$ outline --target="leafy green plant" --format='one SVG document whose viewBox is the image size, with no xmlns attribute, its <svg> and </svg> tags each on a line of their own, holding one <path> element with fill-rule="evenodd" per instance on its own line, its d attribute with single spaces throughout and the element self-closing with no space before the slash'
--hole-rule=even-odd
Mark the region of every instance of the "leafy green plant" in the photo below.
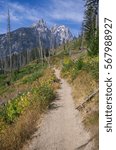
<svg viewBox="0 0 116 150">
<path fill-rule="evenodd" d="M 70 77 L 72 81 L 73 80 L 76 78 L 79 71 L 80 70 L 82 70 L 84 66 L 84 63 L 82 58 L 81 58 L 79 59 L 75 62 L 74 62 L 70 59 L 68 59 L 64 60 L 62 71 L 62 75 L 65 77 L 66 75 L 66 77 Z"/>
<path fill-rule="evenodd" d="M 71 59 L 67 58 L 65 59 L 64 59 L 62 71 L 63 73 L 67 72 L 73 67 L 74 63 Z"/>
<path fill-rule="evenodd" d="M 98 81 L 99 79 L 99 60 L 98 56 L 93 56 L 95 57 L 90 57 L 88 61 L 86 63 L 84 67 L 84 69 L 88 72 L 92 74 L 90 75 L 92 75 L 94 79 Z"/>
<path fill-rule="evenodd" d="M 42 76 L 43 74 L 43 70 L 39 70 L 37 71 L 36 71 L 29 76 L 28 76 L 24 79 L 23 80 L 24 85 L 26 83 L 31 83 L 37 79 L 38 78 Z"/>
<path fill-rule="evenodd" d="M 1 108 L 0 115 L 5 121 L 6 123 L 10 123 L 14 122 L 17 117 L 25 110 L 28 105 L 29 107 L 30 102 L 28 98 L 28 95 L 27 94 L 19 96 L 12 100 L 8 102 L 5 106 Z"/>
<path fill-rule="evenodd" d="M 40 64 L 34 62 L 32 63 L 31 63 L 26 66 L 22 68 L 18 71 L 14 71 L 14 72 L 12 76 L 12 81 L 14 81 L 18 80 L 22 78 L 26 75 L 28 75 L 33 74 L 33 73 L 38 71 L 39 73 L 39 69 L 41 72 L 41 70 L 46 68 L 47 67 L 46 63 L 43 67 L 42 64 L 38 63 Z"/>
<path fill-rule="evenodd" d="M 35 89 L 32 90 L 34 91 L 32 91 L 35 96 L 36 94 L 40 103 L 41 109 L 44 109 L 55 97 L 55 96 L 54 92 L 52 88 L 49 84 L 45 83 L 47 84 L 43 84 L 39 87 Z"/>
<path fill-rule="evenodd" d="M 83 68 L 84 64 L 83 60 L 81 59 L 83 58 L 81 58 L 77 60 L 74 65 L 75 67 L 75 69 L 80 70 Z"/>
</svg>

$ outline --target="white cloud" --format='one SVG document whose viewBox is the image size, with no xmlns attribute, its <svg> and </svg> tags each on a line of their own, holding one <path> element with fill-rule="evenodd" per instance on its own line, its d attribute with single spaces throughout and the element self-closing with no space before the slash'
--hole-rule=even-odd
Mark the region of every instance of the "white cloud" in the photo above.
<svg viewBox="0 0 116 150">
<path fill-rule="evenodd" d="M 9 4 L 9 8 L 15 11 L 20 12 L 24 12 L 25 11 L 25 7 L 24 6 L 19 4 L 20 3 L 9 3 L 8 6 Z"/>
<path fill-rule="evenodd" d="M 16 3 L 10 3 L 9 1 L 8 6 L 10 11 L 10 15 L 11 21 L 19 22 L 25 20 L 29 20 L 34 21 L 39 19 L 38 15 L 38 11 L 35 10 L 35 9 L 28 6 L 24 6 L 20 4 L 15 2 Z M 2 9 L 1 11 L 0 9 L 0 20 L 4 21 L 5 19 L 6 21 L 7 15 L 7 7 L 3 5 L 5 5 L 5 3 L 4 3 L 1 5 Z"/>
<path fill-rule="evenodd" d="M 19 22 L 27 19 L 30 20 L 35 20 L 36 19 L 36 15 L 33 13 L 35 11 L 33 9 L 28 7 L 29 6 L 24 6 L 18 3 L 9 3 L 10 12 L 11 16 L 11 20 Z"/>
<path fill-rule="evenodd" d="M 51 0 L 53 4 L 52 8 L 51 6 L 51 11 L 52 13 L 50 15 L 52 18 L 60 20 L 60 19 L 64 20 L 67 19 L 65 20 L 70 20 L 76 22 L 81 22 L 83 18 L 83 2 L 82 2 L 79 0 L 61 0 L 55 1 L 57 0 Z"/>
<path fill-rule="evenodd" d="M 39 20 L 41 18 L 45 19 L 48 24 L 50 25 L 55 24 L 55 21 L 59 21 L 61 20 L 65 21 L 65 20 L 72 23 L 74 22 L 77 23 L 81 23 L 83 19 L 83 0 L 50 0 L 50 4 L 45 7 L 45 8 L 38 6 L 34 7 L 36 8 L 30 6 L 29 4 L 27 5 L 23 5 L 17 2 L 12 3 L 10 2 L 7 4 L 9 5 L 11 21 L 15 23 L 22 23 L 28 20 L 28 21 L 35 22 Z M 0 4 L 3 8 L 4 9 L 0 10 L 0 20 L 2 20 L 2 22 L 6 22 L 7 16 L 7 9 L 5 5 L 3 4 L 6 3 L 2 0 L 0 0 Z"/>
<path fill-rule="evenodd" d="M 22 19 L 27 19 L 32 21 L 36 21 L 40 19 L 38 18 L 46 18 L 48 20 L 70 20 L 79 23 L 82 21 L 83 17 L 83 6 L 82 2 L 79 1 L 81 0 L 61 0 L 55 1 L 57 0 L 51 0 L 51 5 L 49 5 L 44 9 L 38 6 L 36 7 L 38 8 L 32 8 L 29 6 L 22 6 L 21 4 L 17 3 L 9 3 L 9 6 L 11 10 L 12 16 L 14 18 L 10 18 L 15 20 L 13 21 L 18 21 L 19 18 L 19 22 Z"/>
</svg>

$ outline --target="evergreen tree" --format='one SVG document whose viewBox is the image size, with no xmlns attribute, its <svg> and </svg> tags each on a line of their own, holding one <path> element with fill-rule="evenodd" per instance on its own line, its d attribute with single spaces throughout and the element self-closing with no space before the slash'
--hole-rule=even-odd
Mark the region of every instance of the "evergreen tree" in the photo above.
<svg viewBox="0 0 116 150">
<path fill-rule="evenodd" d="M 98 12 L 99 0 L 86 0 L 85 9 L 84 23 L 84 31 L 85 37 L 87 44 L 88 54 L 94 56 L 92 55 L 97 55 L 99 52 L 99 46 L 98 48 L 99 42 L 99 34 L 98 27 L 99 29 L 98 24 Z"/>
</svg>

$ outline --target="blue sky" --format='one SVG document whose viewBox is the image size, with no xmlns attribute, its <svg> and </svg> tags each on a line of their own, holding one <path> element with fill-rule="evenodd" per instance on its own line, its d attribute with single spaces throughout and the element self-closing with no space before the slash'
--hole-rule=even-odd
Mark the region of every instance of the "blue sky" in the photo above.
<svg viewBox="0 0 116 150">
<path fill-rule="evenodd" d="M 34 23 L 36 23 L 39 19 L 43 18 L 46 22 L 49 27 L 50 27 L 56 24 L 61 25 L 63 24 L 69 27 L 71 31 L 74 35 L 78 35 L 78 34 L 80 31 L 82 20 L 83 20 L 84 4 L 83 0 L 0 0 L 0 34 L 3 33 L 5 33 L 7 30 L 7 6 L 9 6 L 11 19 L 11 30 L 14 30 L 21 27 L 25 27 L 30 26 Z"/>
</svg>

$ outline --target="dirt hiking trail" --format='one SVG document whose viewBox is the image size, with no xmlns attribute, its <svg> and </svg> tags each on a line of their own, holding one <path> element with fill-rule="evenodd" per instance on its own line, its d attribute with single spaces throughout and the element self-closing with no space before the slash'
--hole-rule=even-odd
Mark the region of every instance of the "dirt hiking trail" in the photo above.
<svg viewBox="0 0 116 150">
<path fill-rule="evenodd" d="M 75 108 L 74 101 L 71 94 L 72 93 L 70 85 L 68 84 L 66 80 L 62 79 L 60 76 L 60 70 L 54 69 L 55 70 L 55 74 L 61 81 L 61 88 L 58 90 L 57 91 L 58 96 L 56 100 L 55 101 L 51 103 L 50 107 L 51 107 L 48 111 L 43 117 L 41 123 L 38 123 L 38 129 L 33 136 L 31 140 L 29 140 L 27 144 L 23 147 L 23 150 L 93 150 L 93 143 L 90 139 L 90 137 L 89 133 L 85 130 L 83 126 L 82 121 L 80 114 Z"/>
</svg>

